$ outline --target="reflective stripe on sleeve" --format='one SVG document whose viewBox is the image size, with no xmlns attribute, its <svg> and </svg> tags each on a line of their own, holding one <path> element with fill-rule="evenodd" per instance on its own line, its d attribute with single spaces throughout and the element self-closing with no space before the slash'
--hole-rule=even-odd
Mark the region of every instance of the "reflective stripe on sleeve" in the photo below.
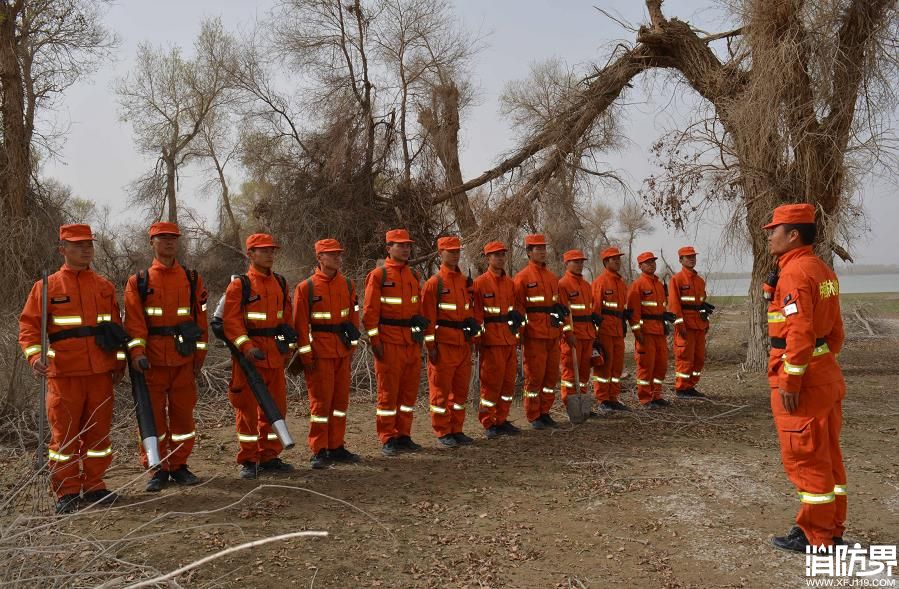
<svg viewBox="0 0 899 589">
<path fill-rule="evenodd" d="M 171 440 L 175 442 L 179 442 L 195 438 L 196 436 L 196 431 L 192 431 L 184 434 L 171 434 Z"/>
<path fill-rule="evenodd" d="M 97 317 L 97 323 L 104 322 L 111 322 L 112 320 L 112 315 L 110 314 L 98 314 Z"/>
<path fill-rule="evenodd" d="M 378 335 L 379 331 L 380 330 L 376 327 L 371 329 L 367 330 L 367 334 L 370 338 L 371 337 Z"/>
<path fill-rule="evenodd" d="M 439 303 L 437 308 L 444 310 L 456 310 L 458 306 L 454 303 Z"/>
<path fill-rule="evenodd" d="M 299 353 L 301 354 L 305 354 L 313 352 L 310 343 L 299 348 Z"/>
<path fill-rule="evenodd" d="M 116 352 L 116 360 L 118 360 L 122 361 L 126 360 L 126 355 L 124 351 L 120 350 Z"/>
<path fill-rule="evenodd" d="M 144 339 L 140 338 L 135 338 L 128 342 L 127 347 L 130 349 L 137 346 L 146 346 L 146 342 Z"/>
<path fill-rule="evenodd" d="M 601 302 L 603 302 L 603 306 L 609 308 L 618 308 L 618 304 L 617 302 L 605 301 L 605 300 Z"/>
<path fill-rule="evenodd" d="M 843 495 L 843 496 L 847 495 L 848 490 L 847 489 L 847 485 L 843 484 L 843 485 L 838 484 L 834 486 L 834 492 L 833 490 L 834 495 Z"/>
<path fill-rule="evenodd" d="M 198 341 L 197 343 L 196 341 L 196 348 L 199 350 L 207 350 L 208 346 L 207 342 Z"/>
<path fill-rule="evenodd" d="M 245 316 L 247 320 L 262 321 L 267 320 L 267 313 L 263 312 L 254 312 L 246 312 Z"/>
<path fill-rule="evenodd" d="M 681 295 L 680 300 L 686 302 L 695 302 L 697 297 L 693 296 L 682 296 Z"/>
<path fill-rule="evenodd" d="M 643 306 L 647 306 L 654 307 L 658 306 L 658 302 L 646 300 L 647 301 L 641 301 L 641 305 Z"/>
<path fill-rule="evenodd" d="M 188 316 L 192 313 L 190 313 L 190 308 L 186 307 L 180 307 L 176 309 L 176 315 L 179 316 Z"/>
<path fill-rule="evenodd" d="M 40 344 L 29 346 L 24 349 L 24 355 L 26 359 L 33 355 L 41 352 L 42 347 Z"/>
<path fill-rule="evenodd" d="M 541 295 L 537 295 L 539 296 L 531 296 L 527 297 L 527 301 L 530 302 L 541 302 L 545 301 L 545 297 Z"/>
<path fill-rule="evenodd" d="M 234 345 L 239 348 L 242 344 L 250 340 L 250 338 L 245 334 L 240 336 L 233 341 Z"/>
<path fill-rule="evenodd" d="M 574 303 L 570 305 L 570 309 L 575 310 L 586 310 L 586 305 L 584 304 Z"/>
<path fill-rule="evenodd" d="M 684 323 L 684 319 L 681 317 L 682 318 L 677 318 L 674 322 L 675 325 L 679 324 Z"/>
<path fill-rule="evenodd" d="M 792 375 L 803 375 L 806 371 L 808 365 L 795 365 L 788 362 L 784 360 L 784 370 L 787 374 Z"/>
<path fill-rule="evenodd" d="M 402 297 L 391 297 L 381 296 L 380 299 L 381 303 L 392 305 L 402 305 Z"/>
<path fill-rule="evenodd" d="M 331 313 L 328 311 L 316 311 L 318 312 L 313 312 L 311 315 L 313 319 L 323 319 L 327 320 L 331 319 Z"/>
<path fill-rule="evenodd" d="M 145 314 L 149 316 L 163 316 L 163 309 L 160 307 L 145 307 Z"/>
<path fill-rule="evenodd" d="M 426 342 L 431 342 L 435 341 L 435 335 L 431 334 L 429 335 L 425 335 L 424 340 Z"/>
<path fill-rule="evenodd" d="M 104 449 L 95 450 L 91 449 L 86 451 L 86 458 L 100 458 L 112 455 L 112 448 L 111 446 Z"/>
</svg>

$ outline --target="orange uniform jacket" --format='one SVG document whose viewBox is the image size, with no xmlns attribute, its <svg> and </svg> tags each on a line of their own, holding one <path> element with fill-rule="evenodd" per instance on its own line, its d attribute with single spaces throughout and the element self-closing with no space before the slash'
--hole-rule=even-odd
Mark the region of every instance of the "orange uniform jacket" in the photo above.
<svg viewBox="0 0 899 589">
<path fill-rule="evenodd" d="M 596 336 L 596 330 L 591 320 L 591 316 L 593 312 L 593 297 L 590 284 L 580 276 L 567 271 L 559 281 L 559 294 L 561 302 L 569 308 L 571 312 L 568 323 L 563 329 L 567 332 L 573 328 L 576 339 L 583 340 L 593 340 Z"/>
<path fill-rule="evenodd" d="M 559 286 L 557 276 L 543 265 L 530 261 L 527 266 L 517 273 L 514 280 L 516 291 L 517 305 L 526 309 L 537 307 L 550 307 L 559 301 Z M 524 337 L 534 339 L 551 339 L 558 338 L 561 333 L 561 327 L 552 327 L 549 314 L 545 312 L 528 312 L 526 316 L 527 322 L 524 328 Z"/>
<path fill-rule="evenodd" d="M 114 285 L 90 269 L 75 271 L 64 264 L 58 271 L 48 277 L 48 335 L 75 328 L 96 326 L 101 320 L 122 324 Z M 63 339 L 49 345 L 49 377 L 67 377 L 99 374 L 124 368 L 124 352 L 106 352 L 98 346 L 93 336 Z M 39 357 L 41 349 L 41 302 L 42 286 L 39 280 L 32 288 L 20 317 L 19 342 L 29 363 Z"/>
<path fill-rule="evenodd" d="M 330 279 L 321 269 L 317 269 L 312 277 L 299 283 L 294 292 L 294 327 L 299 337 L 297 344 L 300 359 L 305 364 L 310 364 L 313 358 L 342 358 L 352 354 L 352 349 L 345 346 L 336 332 L 315 330 L 314 336 L 311 331 L 310 320 L 312 325 L 337 326 L 345 322 L 349 322 L 358 327 L 359 323 L 359 307 L 355 285 L 340 272 Z M 309 307 L 309 295 L 310 281 L 313 291 L 311 311 Z"/>
<path fill-rule="evenodd" d="M 466 277 L 457 269 L 453 271 L 442 265 L 437 274 L 427 279 L 422 292 L 421 314 L 429 320 L 425 333 L 425 343 L 429 350 L 441 343 L 459 346 L 468 344 L 461 329 L 449 326 L 443 327 L 439 326 L 438 321 L 459 325 L 464 319 L 475 317 L 471 308 L 470 291 L 466 283 Z M 438 282 L 443 289 L 438 293 Z"/>
<path fill-rule="evenodd" d="M 773 299 L 768 310 L 769 335 L 772 339 L 768 373 L 771 389 L 780 388 L 791 393 L 798 393 L 804 386 L 816 386 L 842 382 L 843 377 L 835 358 L 843 346 L 844 331 L 839 302 L 839 283 L 833 271 L 814 255 L 811 246 L 804 246 L 779 257 L 780 276 Z"/>
<path fill-rule="evenodd" d="M 415 345 L 410 327 L 386 325 L 379 325 L 380 319 L 409 320 L 413 315 L 420 314 L 420 283 L 418 277 L 407 265 L 387 259 L 383 268 L 377 268 L 369 274 L 366 285 L 363 316 L 363 324 L 372 344 L 378 345 L 380 341 L 396 345 Z"/>
<path fill-rule="evenodd" d="M 666 299 L 662 282 L 654 275 L 648 275 L 642 272 L 639 277 L 633 282 L 628 293 L 627 305 L 633 312 L 630 323 L 633 332 L 641 331 L 646 334 L 655 335 L 665 335 L 662 315 L 666 310 Z M 657 318 L 644 317 L 646 315 L 651 315 Z"/>
<path fill-rule="evenodd" d="M 148 271 L 148 291 L 146 302 L 141 300 L 136 275 L 130 276 L 125 289 L 125 328 L 132 339 L 128 345 L 131 358 L 146 354 L 151 366 L 177 367 L 190 362 L 202 365 L 207 352 L 208 337 L 207 302 L 208 294 L 205 289 L 201 278 L 197 276 L 194 308 L 190 309 L 190 284 L 184 268 L 176 261 L 170 269 L 155 259 Z M 173 335 L 148 335 L 148 327 L 174 326 L 187 321 L 195 321 L 203 333 L 193 356 L 182 356 L 176 349 Z"/>
<path fill-rule="evenodd" d="M 677 316 L 675 324 L 683 323 L 688 329 L 699 330 L 707 330 L 708 322 L 701 319 L 698 308 L 706 299 L 705 281 L 695 271 L 684 268 L 672 276 L 669 285 L 668 310 Z"/>
<path fill-rule="evenodd" d="M 233 280 L 226 289 L 223 319 L 225 335 L 242 353 L 252 346 L 258 348 L 266 354 L 265 360 L 255 362 L 256 366 L 274 369 L 283 368 L 288 354 L 283 355 L 278 351 L 274 337 L 249 337 L 248 329 L 257 329 L 274 328 L 283 323 L 291 323 L 292 307 L 289 296 L 285 297 L 285 294 L 273 273 L 266 275 L 251 267 L 246 274 L 250 281 L 250 299 L 245 307 L 241 307 L 242 295 L 242 285 L 239 279 Z"/>
<path fill-rule="evenodd" d="M 592 285 L 594 312 L 603 316 L 603 320 L 598 331 L 600 335 L 615 337 L 624 337 L 624 327 L 622 321 L 622 313 L 626 307 L 627 295 L 627 286 L 619 274 L 607 269 L 594 280 Z"/>
<path fill-rule="evenodd" d="M 490 318 L 501 318 L 514 309 L 524 316 L 524 307 L 518 304 L 515 295 L 515 288 L 513 280 L 504 272 L 498 276 L 489 270 L 478 277 L 473 281 L 473 311 L 475 319 L 483 326 L 481 345 L 491 346 L 508 345 L 517 345 L 518 339 L 511 331 L 505 319 L 491 321 Z"/>
</svg>

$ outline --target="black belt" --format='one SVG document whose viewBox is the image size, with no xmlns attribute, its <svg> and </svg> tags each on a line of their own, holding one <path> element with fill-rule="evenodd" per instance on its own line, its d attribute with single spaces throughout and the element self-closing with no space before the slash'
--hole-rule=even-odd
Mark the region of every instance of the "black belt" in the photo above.
<svg viewBox="0 0 899 589">
<path fill-rule="evenodd" d="M 326 324 L 311 324 L 311 331 L 316 332 L 340 333 L 344 330 L 340 325 Z"/>
<path fill-rule="evenodd" d="M 54 343 L 58 341 L 73 338 L 94 336 L 99 332 L 95 326 L 82 326 L 82 327 L 66 329 L 48 335 L 48 339 L 50 343 Z"/>
<path fill-rule="evenodd" d="M 508 315 L 500 315 L 498 316 L 493 316 L 485 317 L 484 322 L 485 324 L 492 323 L 507 323 L 509 319 Z"/>
<path fill-rule="evenodd" d="M 664 321 L 664 315 L 660 314 L 641 314 L 640 319 L 643 320 L 647 320 Z"/>
<path fill-rule="evenodd" d="M 154 327 L 149 327 L 148 331 L 148 335 L 155 336 L 174 336 L 180 334 L 180 329 L 176 326 L 156 326 Z"/>
<path fill-rule="evenodd" d="M 689 310 L 698 311 L 702 310 L 702 305 L 688 304 L 683 304 L 681 305 L 682 309 Z"/>
<path fill-rule="evenodd" d="M 772 337 L 770 339 L 770 344 L 772 348 L 781 349 L 786 349 L 786 338 Z M 815 341 L 815 347 L 823 346 L 827 341 L 823 338 L 817 338 Z"/>
<path fill-rule="evenodd" d="M 444 320 L 440 319 L 442 320 L 437 320 L 437 326 L 441 327 L 445 327 L 462 330 L 465 324 L 461 321 Z"/>
<path fill-rule="evenodd" d="M 583 315 L 581 316 L 573 316 L 573 321 L 576 322 L 592 322 L 592 317 L 589 315 Z"/>
<path fill-rule="evenodd" d="M 550 313 L 554 308 L 550 306 L 535 306 L 533 307 L 526 307 L 525 309 L 526 313 Z"/>
<path fill-rule="evenodd" d="M 390 326 L 405 327 L 412 327 L 411 319 L 399 319 L 383 318 L 379 318 L 379 324 L 384 325 Z"/>
<path fill-rule="evenodd" d="M 274 337 L 282 335 L 282 332 L 280 328 L 275 327 L 273 328 L 264 328 L 248 329 L 247 335 L 251 337 Z"/>
<path fill-rule="evenodd" d="M 619 311 L 603 308 L 601 312 L 601 314 L 614 316 L 619 318 L 623 318 L 623 315 L 621 311 Z"/>
</svg>

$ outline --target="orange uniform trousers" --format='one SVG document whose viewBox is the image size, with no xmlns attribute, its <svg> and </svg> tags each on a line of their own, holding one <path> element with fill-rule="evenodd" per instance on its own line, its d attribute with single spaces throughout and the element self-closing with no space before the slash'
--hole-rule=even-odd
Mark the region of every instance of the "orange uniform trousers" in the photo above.
<svg viewBox="0 0 899 589">
<path fill-rule="evenodd" d="M 310 427 L 308 437 L 308 446 L 314 455 L 323 449 L 334 450 L 343 446 L 346 427 L 346 418 L 349 401 L 351 366 L 352 355 L 341 357 L 315 359 L 315 367 L 306 371 L 306 378 L 310 402 Z"/>
<path fill-rule="evenodd" d="M 524 344 L 523 364 L 525 381 L 524 394 L 524 402 L 527 421 L 534 421 L 542 415 L 550 412 L 555 399 L 554 388 L 559 381 L 559 373 L 560 351 L 559 338 L 526 338 Z"/>
<path fill-rule="evenodd" d="M 160 454 L 163 458 L 162 469 L 172 471 L 179 469 L 182 465 L 186 465 L 195 443 L 196 433 L 193 413 L 197 400 L 197 390 L 192 361 L 179 366 L 153 366 L 144 373 L 152 404 Z M 139 444 L 141 463 L 145 469 L 149 466 L 143 445 Z"/>
<path fill-rule="evenodd" d="M 578 365 L 578 374 L 577 378 L 580 384 L 581 394 L 587 393 L 590 380 L 592 348 L 593 339 L 576 339 L 575 347 Z M 567 403 L 568 394 L 574 394 L 574 384 L 575 378 L 572 348 L 564 338 L 561 341 L 561 397 L 563 402 Z"/>
<path fill-rule="evenodd" d="M 597 401 L 618 401 L 621 389 L 620 380 L 624 363 L 624 350 L 625 346 L 624 337 L 613 336 L 600 334 L 598 338 L 604 351 L 604 363 L 594 370 L 594 392 Z"/>
<path fill-rule="evenodd" d="M 666 336 L 644 333 L 644 343 L 635 342 L 635 355 L 637 370 L 637 391 L 639 402 L 645 406 L 653 400 L 662 399 L 662 387 L 666 373 L 668 352 Z"/>
<path fill-rule="evenodd" d="M 845 395 L 845 384 L 841 382 L 801 388 L 799 406 L 792 415 L 785 412 L 778 389 L 771 390 L 771 404 L 778 435 L 784 468 L 788 477 L 798 490 L 801 504 L 796 523 L 804 532 L 809 542 L 816 546 L 832 544 L 832 537 L 843 537 L 848 505 L 847 498 L 847 481 L 839 440 L 842 423 L 842 400 Z"/>
<path fill-rule="evenodd" d="M 229 400 L 236 411 L 236 426 L 240 449 L 237 455 L 237 463 L 252 462 L 266 462 L 277 457 L 283 448 L 249 386 L 241 368 L 235 364 L 232 370 L 232 376 L 229 388 Z M 282 415 L 286 415 L 286 380 L 283 368 L 267 368 L 256 365 L 256 369 L 265 383 L 272 398 Z"/>
<path fill-rule="evenodd" d="M 106 488 L 103 477 L 112 460 L 112 450 L 109 435 L 112 419 L 114 401 L 112 380 L 109 372 L 83 376 L 61 377 L 48 377 L 47 413 L 51 432 L 51 441 L 49 447 L 49 464 L 51 487 L 58 498 L 67 495 L 93 491 Z"/>
<path fill-rule="evenodd" d="M 677 390 L 690 389 L 698 384 L 705 361 L 706 339 L 706 331 L 702 329 L 696 329 L 684 328 L 685 335 L 681 335 L 680 330 L 675 329 L 674 344 L 675 368 L 676 375 L 675 386 Z"/>
<path fill-rule="evenodd" d="M 438 356 L 436 363 L 428 362 L 429 399 L 432 427 L 434 432 L 438 437 L 462 432 L 465 417 L 471 374 L 471 354 L 469 345 L 437 344 Z"/>
<path fill-rule="evenodd" d="M 377 394 L 376 427 L 380 442 L 384 444 L 391 439 L 411 435 L 412 422 L 419 389 L 421 366 L 421 347 L 418 343 L 410 344 L 394 344 L 383 342 L 384 354 L 381 360 L 375 359 L 375 370 L 378 390 Z"/>
<path fill-rule="evenodd" d="M 517 370 L 517 360 L 516 345 L 502 345 L 490 346 L 482 345 L 479 354 L 480 399 L 479 408 L 479 420 L 485 429 L 494 426 L 502 425 L 507 421 L 510 408 L 512 404 Z"/>
</svg>

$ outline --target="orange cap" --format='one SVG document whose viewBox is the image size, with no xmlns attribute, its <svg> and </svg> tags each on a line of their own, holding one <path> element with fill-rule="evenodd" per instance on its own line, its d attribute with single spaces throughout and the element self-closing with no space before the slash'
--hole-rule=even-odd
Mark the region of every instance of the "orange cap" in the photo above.
<svg viewBox="0 0 899 589">
<path fill-rule="evenodd" d="M 461 250 L 461 239 L 457 236 L 448 236 L 444 237 L 438 238 L 437 245 L 437 250 Z"/>
<path fill-rule="evenodd" d="M 276 244 L 272 236 L 268 234 L 260 233 L 254 234 L 247 237 L 246 242 L 246 249 L 273 247 L 277 248 L 281 247 Z"/>
<path fill-rule="evenodd" d="M 581 250 L 577 249 L 573 249 L 568 251 L 563 254 L 563 262 L 567 263 L 567 262 L 571 261 L 586 260 L 587 258 Z"/>
<path fill-rule="evenodd" d="M 59 240 L 74 242 L 94 240 L 90 226 L 85 224 L 68 224 L 60 226 L 59 233 Z"/>
<path fill-rule="evenodd" d="M 648 261 L 658 259 L 651 251 L 640 253 L 637 258 L 638 263 L 642 263 Z"/>
<path fill-rule="evenodd" d="M 530 234 L 525 236 L 525 246 L 547 245 L 546 237 L 542 234 Z"/>
<path fill-rule="evenodd" d="M 502 252 L 508 251 L 503 243 L 498 241 L 493 241 L 487 243 L 484 247 L 483 251 L 485 255 L 493 253 Z"/>
<path fill-rule="evenodd" d="M 813 205 L 809 204 L 790 204 L 780 206 L 774 209 L 773 215 L 771 223 L 763 226 L 763 229 L 769 229 L 784 224 L 811 224 L 815 223 L 815 209 Z"/>
<path fill-rule="evenodd" d="M 386 232 L 386 243 L 415 243 L 410 237 L 408 231 L 404 229 L 394 229 Z"/>
<path fill-rule="evenodd" d="M 687 256 L 693 256 L 697 255 L 697 253 L 693 246 L 685 246 L 678 249 L 678 257 Z"/>
<path fill-rule="evenodd" d="M 149 235 L 151 238 L 155 236 L 164 234 L 180 236 L 181 234 L 178 226 L 174 223 L 160 221 L 152 224 L 149 229 Z"/>
<path fill-rule="evenodd" d="M 600 255 L 602 261 L 607 258 L 614 257 L 619 257 L 624 254 L 615 246 L 611 246 L 603 250 Z"/>
<path fill-rule="evenodd" d="M 344 251 L 340 243 L 335 239 L 331 238 L 327 238 L 315 242 L 314 246 L 316 256 L 320 253 L 333 252 L 342 252 Z"/>
</svg>

